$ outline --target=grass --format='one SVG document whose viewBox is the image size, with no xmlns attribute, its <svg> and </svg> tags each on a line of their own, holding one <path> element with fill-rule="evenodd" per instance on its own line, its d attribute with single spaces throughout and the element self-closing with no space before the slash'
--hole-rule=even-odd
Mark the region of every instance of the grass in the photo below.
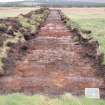
<svg viewBox="0 0 105 105">
<path fill-rule="evenodd" d="M 59 97 L 50 97 L 42 95 L 40 95 L 26 96 L 27 95 L 17 93 L 17 94 L 6 95 L 0 96 L 0 105 L 105 105 L 105 101 L 103 100 L 90 99 L 83 97 L 79 97 L 81 98 L 74 97 L 69 94 L 66 94 Z"/>
<path fill-rule="evenodd" d="M 91 30 L 92 32 L 92 34 L 91 34 L 95 40 L 99 40 L 98 41 L 100 45 L 100 46 L 99 50 L 103 53 L 105 54 L 105 14 L 103 13 L 104 14 L 90 13 L 85 14 L 87 13 L 83 14 L 85 13 L 72 13 L 70 14 L 65 14 L 71 18 L 71 20 L 78 24 L 81 28 L 82 29 Z M 105 64 L 105 59 L 103 63 Z"/>
<path fill-rule="evenodd" d="M 32 10 L 36 10 L 38 8 L 24 8 L 20 7 L 22 8 L 16 7 L 0 7 L 0 18 L 14 17 L 17 16 L 22 13 L 23 14 L 25 14 L 31 11 Z"/>
</svg>

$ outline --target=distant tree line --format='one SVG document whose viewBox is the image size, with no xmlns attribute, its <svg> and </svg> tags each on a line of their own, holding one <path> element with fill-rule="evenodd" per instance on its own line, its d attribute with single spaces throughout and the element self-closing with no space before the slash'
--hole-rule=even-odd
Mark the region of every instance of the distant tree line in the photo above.
<svg viewBox="0 0 105 105">
<path fill-rule="evenodd" d="M 0 3 L 0 7 L 28 7 L 39 6 L 43 6 L 58 7 L 105 7 L 105 3 L 97 3 L 83 2 L 65 2 L 65 0 L 59 0 L 61 1 L 57 0 L 33 0 L 35 1 L 31 0 L 33 1 L 29 0 L 31 1 L 26 1 L 12 2 L 4 3 Z"/>
</svg>

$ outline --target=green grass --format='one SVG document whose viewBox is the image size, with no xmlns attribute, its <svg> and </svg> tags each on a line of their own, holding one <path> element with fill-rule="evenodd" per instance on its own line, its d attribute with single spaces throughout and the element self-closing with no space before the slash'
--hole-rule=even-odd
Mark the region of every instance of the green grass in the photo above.
<svg viewBox="0 0 105 105">
<path fill-rule="evenodd" d="M 70 17 L 72 21 L 76 22 L 81 28 L 82 29 L 91 30 L 92 32 L 92 34 L 91 34 L 96 41 L 97 39 L 100 45 L 100 48 L 99 48 L 101 52 L 105 54 L 105 14 L 93 14 L 95 13 L 91 14 L 87 13 L 88 14 L 84 13 L 86 14 L 80 13 L 76 13 L 78 14 L 73 13 L 75 14 L 71 13 L 73 14 L 65 14 Z M 105 64 L 105 59 L 103 63 Z"/>
<path fill-rule="evenodd" d="M 16 93 L 18 94 L 6 95 L 0 96 L 0 105 L 105 105 L 105 101 L 103 100 L 88 99 L 83 97 L 79 98 L 71 96 L 70 94 L 66 94 L 62 96 L 58 97 L 50 97 L 42 95 L 39 95 L 27 96 L 23 94 L 20 94 Z"/>
<path fill-rule="evenodd" d="M 13 14 L 7 13 L 0 13 L 0 18 L 5 18 L 10 17 L 14 17 L 18 15 L 17 13 L 11 13 Z"/>
<path fill-rule="evenodd" d="M 30 8 L 20 7 L 22 8 L 18 7 L 13 8 L 15 7 L 0 7 L 0 18 L 14 17 L 18 16 L 20 14 L 25 14 L 33 10 L 36 10 L 38 8 Z"/>
</svg>

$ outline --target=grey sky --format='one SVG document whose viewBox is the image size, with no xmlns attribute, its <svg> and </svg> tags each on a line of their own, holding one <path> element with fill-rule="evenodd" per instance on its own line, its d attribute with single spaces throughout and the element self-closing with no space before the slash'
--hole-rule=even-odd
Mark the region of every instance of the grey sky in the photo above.
<svg viewBox="0 0 105 105">
<path fill-rule="evenodd" d="M 95 2 L 105 2 L 105 0 L 67 0 L 69 1 L 82 1 Z M 24 1 L 22 0 L 0 0 L 0 2 L 5 2 L 18 1 Z M 66 0 L 65 0 L 65 1 L 66 1 Z"/>
<path fill-rule="evenodd" d="M 93 2 L 105 2 L 105 0 L 72 0 L 75 1 L 82 1 Z"/>
<path fill-rule="evenodd" d="M 6 2 L 17 1 L 24 1 L 22 0 L 0 0 L 0 2 Z"/>
</svg>

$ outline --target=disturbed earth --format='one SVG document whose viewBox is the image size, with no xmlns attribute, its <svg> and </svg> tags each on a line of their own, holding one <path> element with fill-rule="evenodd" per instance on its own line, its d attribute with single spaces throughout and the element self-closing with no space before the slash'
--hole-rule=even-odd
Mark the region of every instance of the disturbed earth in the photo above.
<svg viewBox="0 0 105 105">
<path fill-rule="evenodd" d="M 77 95 L 84 94 L 85 87 L 86 88 L 104 88 L 104 82 L 105 84 L 103 77 L 97 75 L 97 69 L 94 65 L 94 64 L 89 57 L 84 56 L 86 50 L 81 44 L 77 43 L 73 40 L 73 37 L 74 33 L 68 29 L 61 19 L 61 16 L 58 10 L 51 10 L 51 11 L 48 17 L 36 36 L 31 40 L 27 43 L 28 48 L 26 53 L 25 56 L 21 57 L 21 60 L 17 60 L 16 65 L 13 70 L 11 70 L 9 74 L 5 76 L 0 77 L 0 92 L 3 93 L 19 92 L 23 92 L 27 94 L 42 93 L 55 95 L 62 94 L 66 92 L 69 92 L 73 94 L 73 95 Z M 103 90 L 102 93 L 100 94 L 103 94 Z"/>
</svg>

